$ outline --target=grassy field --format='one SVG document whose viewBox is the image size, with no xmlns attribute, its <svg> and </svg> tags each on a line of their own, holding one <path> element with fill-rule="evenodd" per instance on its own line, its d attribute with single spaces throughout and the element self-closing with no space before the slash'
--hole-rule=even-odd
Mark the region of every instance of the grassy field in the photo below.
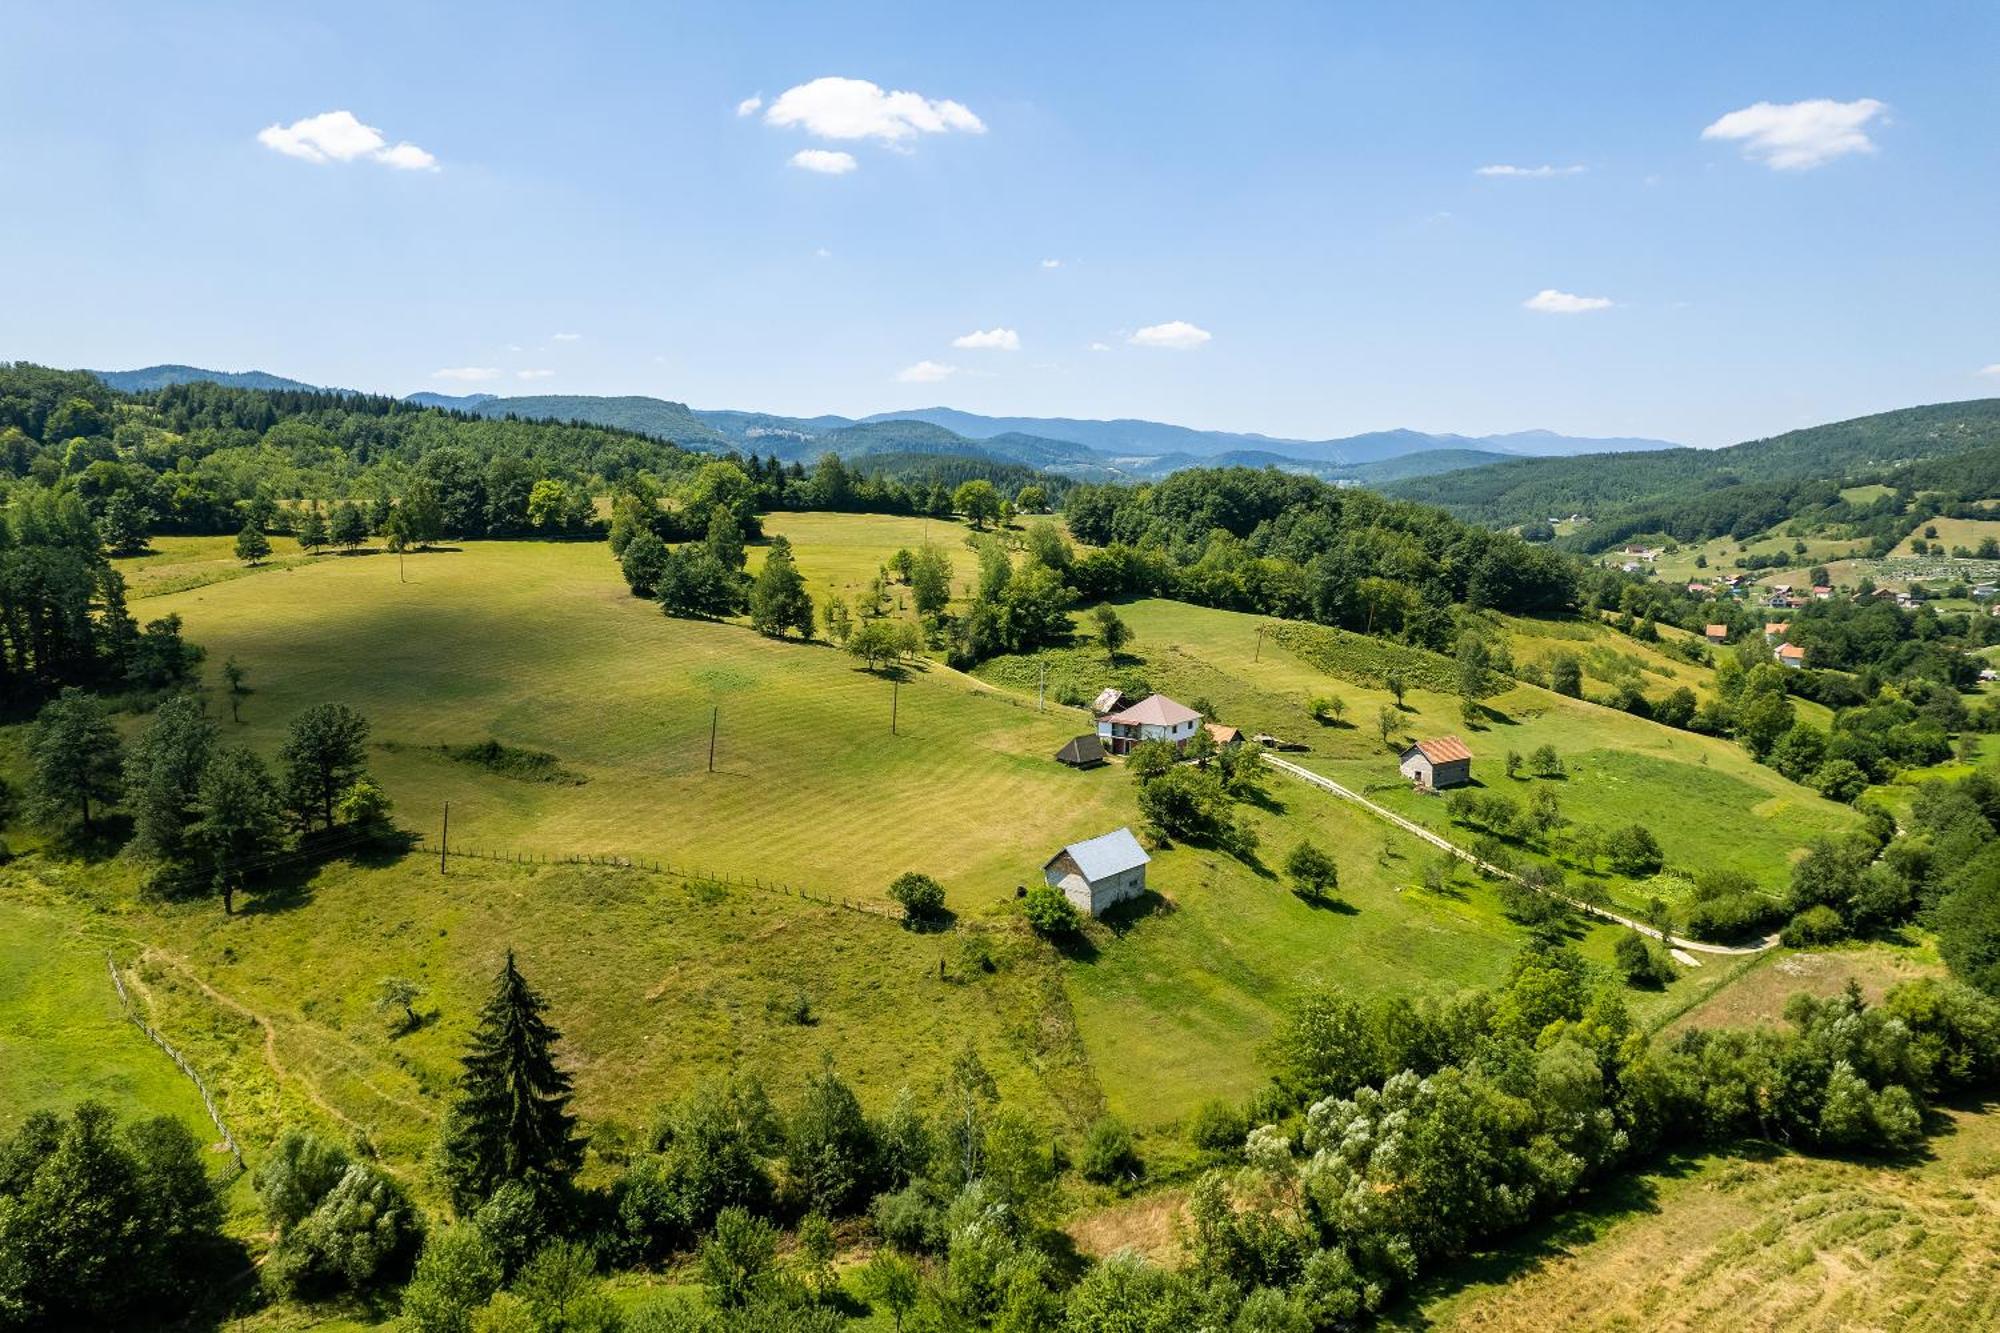
<svg viewBox="0 0 2000 1333">
<path fill-rule="evenodd" d="M 1641 821 L 1656 833 L 1670 863 L 1691 866 L 1718 864 L 1744 870 L 1771 888 L 1784 882 L 1790 862 L 1814 834 L 1854 825 L 1857 815 L 1755 763 L 1734 743 L 1664 728 L 1627 714 L 1521 684 L 1487 701 L 1489 715 L 1476 730 L 1465 727 L 1456 697 L 1412 689 L 1396 721 L 1399 737 L 1460 734 L 1475 754 L 1474 779 L 1524 800 L 1536 785 L 1554 785 L 1568 817 L 1605 828 Z M 1130 651 L 1144 662 L 1127 669 L 1181 699 L 1206 697 L 1225 720 L 1250 732 L 1266 731 L 1310 747 L 1298 760 L 1438 830 L 1448 829 L 1442 800 L 1413 794 L 1397 773 L 1395 752 L 1381 742 L 1376 715 L 1394 702 L 1386 691 L 1331 677 L 1256 631 L 1261 618 L 1156 600 L 1135 602 L 1120 609 L 1138 635 Z M 1561 781 L 1506 778 L 1502 761 L 1508 748 L 1525 755 L 1543 743 L 1554 746 L 1569 772 Z M 1343 725 L 1321 726 L 1306 711 L 1310 697 L 1337 693 L 1348 705 Z M 1633 886 L 1608 875 L 1603 882 L 1612 895 L 1633 898 Z M 1101 661 L 1082 650 L 1058 663 Z M 995 665 L 981 670 L 999 680 L 1006 670 Z M 1630 641 L 1605 629 L 1617 647 Z"/>
<path fill-rule="evenodd" d="M 1386 1322 L 1387 1327 L 1438 1332 L 1533 1333 L 1552 1328 L 1607 1330 L 1962 1330 L 2000 1324 L 2000 1236 L 1991 1223 L 2000 1206 L 2000 1114 L 1948 1110 L 1925 1159 L 1908 1165 L 1807 1158 L 1781 1153 L 1671 1160 L 1652 1174 L 1619 1183 L 1594 1203 L 1440 1278 Z"/>
<path fill-rule="evenodd" d="M 1948 551 L 1959 546 L 1975 552 L 1982 541 L 1988 538 L 2000 539 L 2000 520 L 1944 517 L 1940 516 L 1917 525 L 1891 552 L 1892 557 L 1913 556 L 1913 541 L 1925 540 L 1934 547 L 1940 545 Z M 1936 537 L 1925 538 L 1923 533 L 1935 529 Z"/>
</svg>

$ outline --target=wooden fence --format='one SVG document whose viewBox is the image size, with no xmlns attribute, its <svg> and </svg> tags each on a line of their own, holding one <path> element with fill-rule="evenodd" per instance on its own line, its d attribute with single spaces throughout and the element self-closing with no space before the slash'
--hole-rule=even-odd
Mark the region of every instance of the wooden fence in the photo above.
<svg viewBox="0 0 2000 1333">
<path fill-rule="evenodd" d="M 224 1120 L 203 1079 L 180 1052 L 138 1014 L 128 994 L 111 953 L 106 951 L 107 969 L 125 1016 L 168 1056 L 196 1088 L 226 1150 L 231 1156 L 239 1173 L 246 1168 L 239 1145 Z"/>
<path fill-rule="evenodd" d="M 662 860 L 603 853 L 556 854 L 471 848 L 453 844 L 444 850 L 444 856 L 526 866 L 568 865 L 643 871 L 694 883 L 707 882 L 784 896 L 893 921 L 902 920 L 901 909 L 885 904 L 822 894 L 779 881 L 730 875 L 726 873 L 679 865 Z M 439 856 L 439 846 L 422 839 L 413 850 L 414 855 Z"/>
</svg>

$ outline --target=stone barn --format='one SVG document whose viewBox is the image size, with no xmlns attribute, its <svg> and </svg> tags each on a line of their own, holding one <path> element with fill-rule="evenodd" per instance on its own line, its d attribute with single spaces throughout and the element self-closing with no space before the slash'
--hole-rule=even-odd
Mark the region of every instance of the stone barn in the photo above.
<svg viewBox="0 0 2000 1333">
<path fill-rule="evenodd" d="M 1045 882 L 1061 891 L 1079 911 L 1096 917 L 1116 903 L 1140 896 L 1146 890 L 1145 869 L 1150 860 L 1128 827 L 1065 847 L 1044 864 Z"/>
<path fill-rule="evenodd" d="M 1418 741 L 1402 752 L 1399 765 L 1401 773 L 1421 789 L 1436 790 L 1465 785 L 1471 781 L 1471 752 L 1457 736 L 1446 736 L 1434 739 Z"/>
</svg>

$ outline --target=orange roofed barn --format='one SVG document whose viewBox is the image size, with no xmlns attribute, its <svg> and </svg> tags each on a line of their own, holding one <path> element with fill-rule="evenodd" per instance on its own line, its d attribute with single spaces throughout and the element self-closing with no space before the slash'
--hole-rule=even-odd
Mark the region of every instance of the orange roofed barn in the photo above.
<svg viewBox="0 0 2000 1333">
<path fill-rule="evenodd" d="M 1419 741 L 1403 751 L 1399 767 L 1402 774 L 1421 789 L 1436 790 L 1468 784 L 1471 780 L 1470 768 L 1472 756 L 1465 744 L 1454 735 Z"/>
</svg>

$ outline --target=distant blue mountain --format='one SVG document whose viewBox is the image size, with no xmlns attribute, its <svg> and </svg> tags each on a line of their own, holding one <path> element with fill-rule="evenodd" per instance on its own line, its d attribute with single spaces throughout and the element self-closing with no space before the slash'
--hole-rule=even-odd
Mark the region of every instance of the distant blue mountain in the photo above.
<svg viewBox="0 0 2000 1333">
<path fill-rule="evenodd" d="M 797 417 L 751 411 L 692 409 L 681 403 L 647 396 L 443 394 L 427 390 L 406 397 L 413 404 L 485 415 L 583 421 L 635 430 L 703 451 L 770 454 L 788 462 L 809 462 L 825 451 L 848 457 L 950 455 L 995 460 L 1089 480 L 1158 478 L 1193 466 L 1272 466 L 1331 479 L 1376 484 L 1519 458 L 1658 450 L 1678 447 L 1664 441 L 1640 438 L 1580 438 L 1538 430 L 1480 437 L 1396 429 L 1325 440 L 1295 440 L 1257 434 L 1197 429 L 1141 419 L 1106 420 L 987 416 L 941 406 L 877 414 L 857 420 L 836 415 Z M 259 371 L 219 372 L 182 365 L 160 365 L 132 371 L 94 372 L 113 388 L 135 393 L 203 379 L 232 387 L 307 390 L 316 386 Z"/>
<path fill-rule="evenodd" d="M 143 393 L 174 385 L 198 382 L 212 382 L 225 387 L 268 390 L 320 391 L 321 387 L 259 371 L 223 372 L 176 364 L 162 364 L 129 371 L 90 371 L 111 388 L 125 393 Z"/>
</svg>

